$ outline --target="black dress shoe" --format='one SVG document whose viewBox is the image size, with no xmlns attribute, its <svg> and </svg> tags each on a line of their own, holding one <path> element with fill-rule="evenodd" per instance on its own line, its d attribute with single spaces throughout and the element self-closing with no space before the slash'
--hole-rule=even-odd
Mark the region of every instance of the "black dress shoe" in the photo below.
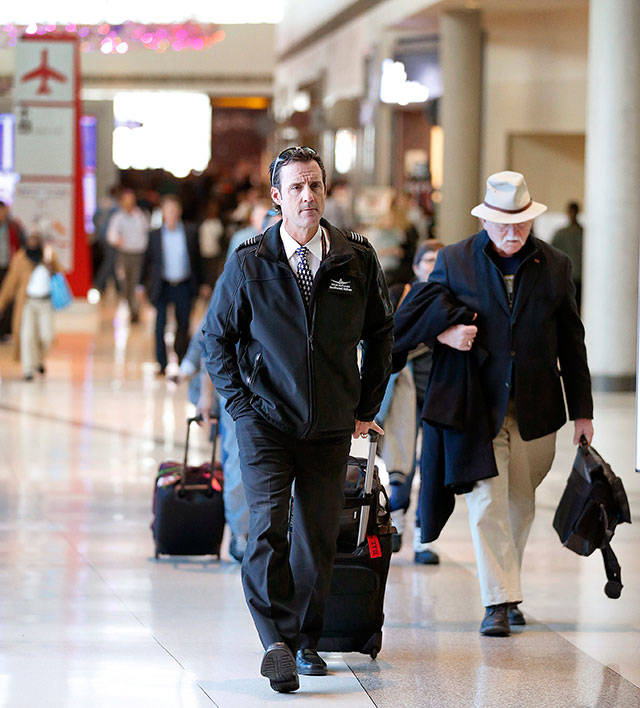
<svg viewBox="0 0 640 708">
<path fill-rule="evenodd" d="M 438 565 L 440 561 L 438 555 L 434 552 L 428 549 L 422 551 L 418 551 L 414 553 L 414 564 L 434 565 Z"/>
<path fill-rule="evenodd" d="M 391 539 L 391 543 L 392 553 L 396 553 L 401 550 L 402 542 L 402 534 L 398 533 L 393 533 Z"/>
<path fill-rule="evenodd" d="M 500 604 L 486 607 L 485 616 L 481 624 L 480 633 L 486 636 L 510 636 L 510 628 L 508 616 L 508 603 Z"/>
<path fill-rule="evenodd" d="M 319 655 L 316 650 L 308 649 L 298 649 L 296 656 L 296 665 L 298 673 L 302 675 L 322 676 L 327 675 L 327 664 Z"/>
<path fill-rule="evenodd" d="M 509 603 L 508 616 L 509 624 L 513 626 L 522 626 L 526 625 L 526 620 L 523 614 L 518 607 L 518 603 Z"/>
<path fill-rule="evenodd" d="M 299 689 L 299 681 L 296 669 L 296 660 L 288 646 L 282 642 L 277 642 L 269 645 L 264 655 L 261 666 L 261 675 L 269 678 L 271 687 L 274 691 L 281 692 L 291 692 Z"/>
</svg>

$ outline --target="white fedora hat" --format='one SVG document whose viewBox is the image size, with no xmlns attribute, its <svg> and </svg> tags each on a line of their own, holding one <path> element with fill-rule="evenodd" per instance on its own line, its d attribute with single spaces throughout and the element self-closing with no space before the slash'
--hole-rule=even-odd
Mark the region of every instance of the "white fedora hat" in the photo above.
<svg viewBox="0 0 640 708">
<path fill-rule="evenodd" d="M 532 200 L 523 174 L 511 171 L 503 171 L 492 175 L 487 179 L 486 190 L 484 201 L 472 209 L 471 214 L 479 218 L 493 222 L 506 224 L 519 223 L 533 219 L 547 210 L 547 206 Z"/>
</svg>

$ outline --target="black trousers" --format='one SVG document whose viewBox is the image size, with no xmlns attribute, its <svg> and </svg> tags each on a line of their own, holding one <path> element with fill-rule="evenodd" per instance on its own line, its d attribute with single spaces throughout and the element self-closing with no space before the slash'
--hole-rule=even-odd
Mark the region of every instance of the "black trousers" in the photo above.
<svg viewBox="0 0 640 708">
<path fill-rule="evenodd" d="M 187 351 L 189 340 L 189 330 L 192 296 L 190 281 L 186 280 L 174 285 L 164 280 L 159 295 L 154 304 L 157 310 L 155 331 L 156 347 L 156 358 L 162 369 L 166 368 L 168 360 L 164 337 L 167 313 L 167 307 L 170 303 L 174 304 L 177 326 L 174 343 L 174 348 L 180 362 Z"/>
<path fill-rule="evenodd" d="M 298 648 L 315 648 L 322 632 L 324 607 L 329 588 L 336 549 L 340 513 L 344 503 L 344 485 L 350 442 L 349 436 L 330 441 L 316 442 L 294 439 L 275 428 L 255 411 L 238 417 L 236 426 L 243 483 L 250 514 L 249 539 L 242 566 L 242 579 L 246 600 L 263 645 L 266 649 L 272 642 L 283 641 L 294 651 Z M 288 539 L 288 521 L 292 484 L 295 479 L 295 495 L 291 544 Z"/>
</svg>

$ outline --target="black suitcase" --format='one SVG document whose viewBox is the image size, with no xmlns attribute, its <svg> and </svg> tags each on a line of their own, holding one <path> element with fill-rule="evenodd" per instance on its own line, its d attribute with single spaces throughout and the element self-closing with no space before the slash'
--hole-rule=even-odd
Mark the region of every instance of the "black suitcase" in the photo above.
<svg viewBox="0 0 640 708">
<path fill-rule="evenodd" d="M 384 620 L 384 597 L 391 556 L 391 536 L 394 530 L 391 524 L 388 503 L 384 489 L 380 483 L 375 462 L 378 434 L 371 432 L 368 460 L 350 457 L 345 493 L 345 508 L 342 515 L 337 551 L 329 594 L 325 607 L 323 632 L 318 645 L 320 651 L 361 652 L 375 659 L 382 646 L 382 628 Z"/>
<path fill-rule="evenodd" d="M 225 523 L 222 490 L 223 481 L 222 468 L 215 463 L 217 428 L 217 419 L 213 424 L 213 444 L 212 461 L 199 466 L 188 466 L 189 431 L 192 423 L 202 420 L 200 416 L 187 419 L 187 432 L 184 463 L 164 462 L 160 466 L 154 487 L 153 502 L 154 518 L 151 525 L 155 547 L 156 560 L 161 554 L 172 555 L 220 555 L 220 549 Z"/>
</svg>

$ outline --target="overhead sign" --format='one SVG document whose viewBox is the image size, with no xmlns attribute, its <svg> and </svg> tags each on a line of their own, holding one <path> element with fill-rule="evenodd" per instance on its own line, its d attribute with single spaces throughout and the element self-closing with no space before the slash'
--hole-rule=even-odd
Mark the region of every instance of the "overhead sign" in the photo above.
<svg viewBox="0 0 640 708">
<path fill-rule="evenodd" d="M 85 294 L 91 284 L 90 261 L 84 230 L 79 123 L 80 115 L 79 86 L 79 56 L 76 36 L 25 36 L 17 43 L 14 87 L 16 127 L 15 168 L 21 179 L 16 186 L 12 210 L 29 231 L 36 228 L 52 240 L 57 256 L 67 272 L 71 287 L 75 294 Z"/>
<path fill-rule="evenodd" d="M 61 41 L 49 41 L 49 38 L 24 38 L 18 42 L 16 49 L 16 62 L 15 89 L 16 101 L 45 102 L 74 102 L 76 88 L 75 83 L 74 58 L 75 40 Z"/>
</svg>

